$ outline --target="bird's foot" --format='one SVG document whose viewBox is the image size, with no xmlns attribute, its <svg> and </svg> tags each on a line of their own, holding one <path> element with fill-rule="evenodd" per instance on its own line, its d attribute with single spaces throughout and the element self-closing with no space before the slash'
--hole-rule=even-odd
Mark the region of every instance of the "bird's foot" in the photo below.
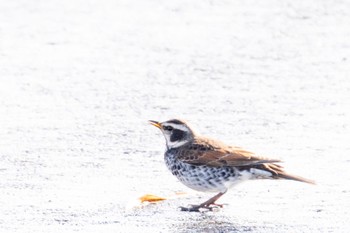
<svg viewBox="0 0 350 233">
<path fill-rule="evenodd" d="M 219 210 L 219 208 L 221 208 L 224 206 L 221 204 L 211 203 L 213 204 L 206 205 L 200 204 L 202 205 L 191 205 L 188 207 L 180 207 L 181 212 L 182 211 L 193 212 L 205 212 L 210 211 L 215 212 Z"/>
<path fill-rule="evenodd" d="M 214 206 L 214 209 L 216 207 L 223 208 L 224 206 L 224 204 L 211 203 L 213 204 L 210 204 Z M 226 203 L 226 205 L 227 205 L 227 204 Z"/>
</svg>

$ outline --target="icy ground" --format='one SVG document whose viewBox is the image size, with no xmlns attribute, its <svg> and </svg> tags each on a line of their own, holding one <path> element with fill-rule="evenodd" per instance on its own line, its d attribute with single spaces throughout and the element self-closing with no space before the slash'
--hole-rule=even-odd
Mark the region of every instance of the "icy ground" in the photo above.
<svg viewBox="0 0 350 233">
<path fill-rule="evenodd" d="M 130 0 L 36 0 L 2 0 L 0 4 L 0 232 L 267 232 L 350 232 L 350 125 L 350 1 L 278 0 L 190 0 L 169 1 L 151 0 L 134 1 Z M 252 181 L 233 188 L 220 201 L 228 205 L 219 212 L 203 214 L 179 212 L 177 206 L 201 202 L 213 194 L 194 193 L 182 185 L 167 171 L 163 161 L 164 139 L 158 130 L 146 123 L 150 119 L 163 121 L 175 117 L 183 118 L 192 123 L 199 132 L 268 156 L 283 159 L 288 171 L 317 181 L 317 186 L 288 181 Z M 169 197 L 177 191 L 183 191 L 190 195 L 141 208 L 132 208 L 132 204 L 138 196 L 148 193 Z"/>
</svg>

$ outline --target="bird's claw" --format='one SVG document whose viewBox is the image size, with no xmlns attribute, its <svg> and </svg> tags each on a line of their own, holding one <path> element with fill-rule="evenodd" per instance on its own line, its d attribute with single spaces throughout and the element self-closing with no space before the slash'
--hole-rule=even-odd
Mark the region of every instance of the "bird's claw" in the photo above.
<svg viewBox="0 0 350 233">
<path fill-rule="evenodd" d="M 214 204 L 206 205 L 191 205 L 188 207 L 179 207 L 181 211 L 192 212 L 206 212 L 210 211 L 214 212 L 219 210 L 218 209 L 223 207 L 223 205 L 219 204 L 218 204 L 212 203 Z"/>
</svg>

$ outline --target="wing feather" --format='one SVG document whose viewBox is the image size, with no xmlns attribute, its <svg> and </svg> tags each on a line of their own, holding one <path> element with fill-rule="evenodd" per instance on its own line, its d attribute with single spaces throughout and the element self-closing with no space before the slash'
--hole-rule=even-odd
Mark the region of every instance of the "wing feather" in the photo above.
<svg viewBox="0 0 350 233">
<path fill-rule="evenodd" d="M 196 138 L 194 142 L 190 146 L 183 148 L 183 153 L 180 153 L 179 159 L 187 163 L 195 165 L 205 165 L 213 167 L 230 166 L 245 166 L 261 164 L 268 163 L 282 162 L 277 159 L 272 159 L 255 155 L 254 153 L 245 150 L 239 147 L 229 146 L 217 141 L 211 139 L 203 138 Z"/>
</svg>

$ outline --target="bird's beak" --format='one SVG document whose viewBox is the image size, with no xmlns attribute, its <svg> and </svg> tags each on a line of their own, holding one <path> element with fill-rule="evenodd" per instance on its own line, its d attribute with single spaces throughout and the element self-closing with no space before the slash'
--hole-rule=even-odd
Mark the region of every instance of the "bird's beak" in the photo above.
<svg viewBox="0 0 350 233">
<path fill-rule="evenodd" d="M 161 129 L 161 124 L 159 122 L 151 120 L 149 120 L 149 123 L 154 126 L 155 126 L 160 129 Z"/>
</svg>

